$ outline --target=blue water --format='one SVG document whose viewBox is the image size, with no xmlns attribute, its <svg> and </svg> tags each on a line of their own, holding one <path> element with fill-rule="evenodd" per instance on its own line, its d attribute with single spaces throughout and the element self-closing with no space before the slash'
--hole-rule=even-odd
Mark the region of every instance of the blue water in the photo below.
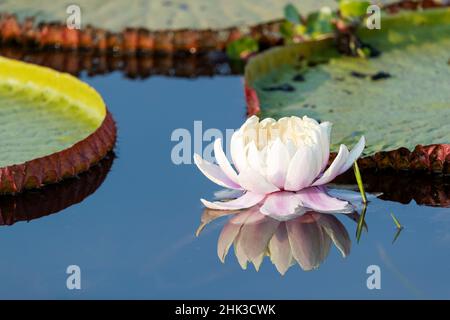
<svg viewBox="0 0 450 320">
<path fill-rule="evenodd" d="M 95 194 L 57 214 L 0 228 L 0 298 L 59 298 L 64 299 L 97 298 L 153 299 L 240 298 L 268 299 L 355 298 L 383 299 L 388 298 L 450 298 L 450 209 L 419 206 L 413 202 L 407 205 L 377 199 L 370 203 L 366 216 L 369 232 L 363 234 L 358 245 L 355 238 L 356 223 L 345 216 L 337 216 L 345 226 L 352 240 L 351 254 L 344 259 L 334 246 L 318 270 L 306 272 L 295 264 L 282 277 L 267 258 L 257 273 L 251 265 L 246 271 L 241 269 L 231 249 L 224 265 L 219 261 L 216 251 L 219 233 L 227 218 L 222 218 L 209 224 L 197 239 L 194 234 L 199 225 L 202 212 L 201 197 L 211 198 L 217 187 L 209 181 L 192 165 L 174 165 L 171 160 L 171 150 L 176 143 L 169 139 L 176 128 L 185 128 L 192 132 L 195 120 L 203 120 L 203 129 L 216 128 L 222 130 L 239 127 L 245 118 L 242 78 L 233 76 L 197 79 L 193 80 L 157 77 L 136 81 L 126 79 L 118 73 L 90 78 L 82 77 L 102 94 L 118 125 L 117 157 L 106 180 Z M 81 269 L 81 290 L 67 290 L 66 285 L 66 267 L 77 264 Z M 369 265 L 378 265 L 381 269 L 381 289 L 368 290 L 366 283 L 368 276 L 366 270 Z M 396 242 L 392 243 L 396 231 L 390 213 L 394 213 L 405 227 Z"/>
</svg>

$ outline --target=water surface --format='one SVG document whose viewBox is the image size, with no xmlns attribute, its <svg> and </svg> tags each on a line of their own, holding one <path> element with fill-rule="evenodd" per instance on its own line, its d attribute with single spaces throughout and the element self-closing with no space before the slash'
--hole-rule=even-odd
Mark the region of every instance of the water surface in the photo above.
<svg viewBox="0 0 450 320">
<path fill-rule="evenodd" d="M 378 199 L 370 203 L 366 216 L 369 233 L 363 233 L 359 244 L 355 239 L 356 222 L 342 214 L 336 217 L 346 228 L 352 243 L 349 256 L 344 259 L 335 247 L 317 270 L 306 272 L 296 265 L 291 267 L 283 277 L 266 257 L 258 273 L 252 266 L 242 271 L 231 249 L 224 265 L 220 262 L 217 253 L 217 238 L 228 217 L 222 217 L 209 224 L 197 238 L 195 234 L 203 210 L 199 197 L 211 198 L 217 187 L 209 181 L 192 165 L 174 165 L 171 160 L 171 149 L 176 144 L 169 139 L 176 128 L 185 128 L 192 132 L 195 120 L 203 120 L 203 129 L 216 128 L 222 130 L 239 127 L 246 117 L 241 77 L 234 76 L 190 79 L 169 78 L 158 76 L 132 81 L 117 73 L 92 78 L 80 76 L 102 94 L 118 125 L 119 132 L 115 159 L 111 170 L 98 190 L 81 202 L 54 214 L 30 221 L 0 227 L 2 254 L 0 260 L 0 298 L 143 298 L 147 299 L 174 298 L 188 299 L 205 298 L 303 299 L 318 298 L 450 298 L 450 209 L 418 205 L 411 198 L 408 204 Z M 70 291 L 66 287 L 66 267 L 73 264 L 79 265 L 82 273 L 82 289 Z M 381 290 L 368 290 L 366 268 L 377 264 L 381 269 Z M 396 241 L 392 243 L 396 230 L 390 214 L 394 213 L 405 227 Z M 444 189 L 448 196 L 448 183 Z"/>
</svg>

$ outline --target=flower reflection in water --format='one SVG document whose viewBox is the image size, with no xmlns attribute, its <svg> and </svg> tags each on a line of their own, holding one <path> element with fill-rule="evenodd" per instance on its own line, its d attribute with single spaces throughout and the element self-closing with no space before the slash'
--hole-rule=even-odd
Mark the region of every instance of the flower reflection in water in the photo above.
<svg viewBox="0 0 450 320">
<path fill-rule="evenodd" d="M 224 262 L 230 248 L 234 245 L 234 252 L 239 263 L 243 270 L 247 268 L 248 263 L 252 263 L 258 271 L 266 255 L 280 272 L 283 276 L 290 267 L 298 263 L 302 269 L 306 271 L 318 268 L 328 255 L 333 242 L 344 258 L 350 254 L 351 242 L 348 232 L 335 215 L 309 211 L 300 216 L 292 217 L 291 219 L 282 221 L 260 213 L 260 204 L 251 208 L 237 212 L 206 209 L 202 217 L 202 223 L 197 232 L 197 236 L 207 224 L 220 217 L 232 215 L 221 231 L 218 242 L 217 251 L 220 260 Z"/>
</svg>

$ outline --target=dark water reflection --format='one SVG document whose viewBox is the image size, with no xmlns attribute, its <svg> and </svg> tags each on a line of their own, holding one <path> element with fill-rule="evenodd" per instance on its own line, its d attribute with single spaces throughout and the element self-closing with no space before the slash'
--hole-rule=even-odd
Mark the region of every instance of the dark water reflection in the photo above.
<svg viewBox="0 0 450 320">
<path fill-rule="evenodd" d="M 94 52 L 87 52 L 40 50 L 24 50 L 23 48 L 14 46 L 0 47 L 0 55 L 10 58 L 29 62 L 40 65 L 49 67 L 59 71 L 70 73 L 77 76 L 84 72 L 91 76 L 107 74 L 116 71 L 120 71 L 127 77 L 131 79 L 146 78 L 152 76 L 161 75 L 173 77 L 181 77 L 192 78 L 201 76 L 228 75 L 237 75 L 243 73 L 243 64 L 239 62 L 229 62 L 225 55 L 220 52 L 212 52 L 208 54 L 198 55 L 125 55 L 101 54 Z"/>
<path fill-rule="evenodd" d="M 413 174 L 405 172 L 397 172 L 388 170 L 381 172 L 380 171 L 366 170 L 363 175 L 365 188 L 368 192 L 382 192 L 380 199 L 398 202 L 404 204 L 408 204 L 413 201 L 420 205 L 434 206 L 439 207 L 450 207 L 450 176 L 438 175 L 434 175 L 426 173 L 417 173 Z M 357 190 L 356 181 L 353 173 L 351 170 L 345 174 L 338 177 L 334 182 L 335 185 L 341 188 L 345 186 L 353 190 Z"/>
<path fill-rule="evenodd" d="M 0 259 L 0 298 L 256 298 L 418 298 L 450 298 L 448 283 L 450 279 L 450 213 L 448 208 L 428 206 L 448 204 L 448 183 L 431 183 L 419 188 L 422 178 L 401 183 L 397 187 L 381 188 L 382 184 L 375 184 L 377 191 L 385 192 L 386 199 L 374 199 L 369 205 L 366 215 L 367 228 L 358 244 L 355 239 L 357 215 L 327 217 L 339 231 L 325 230 L 319 223 L 323 216 L 312 215 L 309 227 L 322 234 L 318 245 L 312 240 L 309 255 L 297 257 L 305 267 L 321 265 L 316 271 L 304 272 L 298 267 L 289 269 L 283 277 L 270 263 L 261 263 L 258 273 L 250 267 L 245 272 L 230 252 L 224 265 L 217 256 L 217 243 L 222 229 L 231 217 L 219 217 L 209 223 L 199 236 L 194 236 L 202 209 L 199 199 L 212 194 L 217 189 L 192 165 L 174 165 L 170 156 L 175 142 L 169 140 L 174 129 L 185 128 L 192 132 L 194 120 L 203 120 L 203 129 L 216 128 L 222 131 L 239 127 L 245 118 L 242 78 L 234 76 L 190 79 L 151 77 L 141 81 L 131 81 L 118 72 L 91 78 L 82 74 L 81 78 L 91 84 L 101 93 L 118 124 L 119 135 L 114 165 L 102 184 L 100 178 L 80 178 L 79 194 L 71 206 L 58 205 L 42 214 L 35 213 L 50 198 L 71 198 L 73 191 L 59 191 L 50 197 L 25 197 L 20 201 L 0 199 L 4 225 L 45 215 L 28 223 L 21 222 L 0 229 L 2 255 Z M 82 290 L 72 292 L 66 288 L 66 267 L 73 264 L 79 265 L 82 271 Z M 382 290 L 368 290 L 366 268 L 371 265 L 379 265 L 382 271 Z M 390 213 L 394 213 L 405 227 L 396 241 L 392 244 L 396 231 Z M 340 251 L 346 252 L 350 245 L 351 240 L 351 253 L 344 260 Z M 80 204 L 75 202 L 97 189 Z M 250 245 L 254 239 L 248 226 Z M 379 175 L 379 182 L 390 180 Z M 427 195 L 428 189 L 432 191 L 431 202 Z M 280 263 L 279 267 L 282 271 L 288 265 Z M 46 215 L 59 210 L 61 214 Z M 331 233 L 342 237 L 333 239 Z M 256 246 L 255 253 L 262 247 Z"/>
<path fill-rule="evenodd" d="M 48 185 L 38 190 L 29 190 L 17 195 L 0 195 L 0 226 L 9 225 L 22 221 L 29 221 L 60 212 L 73 205 L 83 201 L 97 190 L 104 181 L 112 166 L 115 156 L 112 151 L 104 159 L 87 171 L 75 178 L 67 179 L 57 184 Z"/>
</svg>

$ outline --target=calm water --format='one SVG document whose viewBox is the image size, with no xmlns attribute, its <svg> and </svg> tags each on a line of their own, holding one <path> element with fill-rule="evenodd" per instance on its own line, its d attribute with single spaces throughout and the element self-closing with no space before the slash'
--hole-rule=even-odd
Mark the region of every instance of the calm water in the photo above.
<svg viewBox="0 0 450 320">
<path fill-rule="evenodd" d="M 217 254 L 217 239 L 228 218 L 223 217 L 210 223 L 197 238 L 195 234 L 203 210 L 199 198 L 211 198 L 217 186 L 210 182 L 192 165 L 174 165 L 171 161 L 171 149 L 176 144 L 169 139 L 175 128 L 185 128 L 192 132 L 194 120 L 202 120 L 204 130 L 210 128 L 226 129 L 239 127 L 245 118 L 244 101 L 241 78 L 235 76 L 200 78 L 194 80 L 158 77 L 152 77 L 145 80 L 130 80 L 117 73 L 91 78 L 81 76 L 102 94 L 118 124 L 119 136 L 116 151 L 117 156 L 105 181 L 97 191 L 82 202 L 69 207 L 56 214 L 0 228 L 1 257 L 0 262 L 0 298 L 154 298 L 271 298 L 305 299 L 314 298 L 450 298 L 450 209 L 416 205 L 414 201 L 406 204 L 377 199 L 370 203 L 366 216 L 369 233 L 363 233 L 359 244 L 355 238 L 356 222 L 343 215 L 336 216 L 347 230 L 352 242 L 350 255 L 345 260 L 334 246 L 318 270 L 305 272 L 296 264 L 282 277 L 267 257 L 257 273 L 251 265 L 246 271 L 241 269 L 231 248 L 224 265 L 219 260 Z M 82 290 L 69 291 L 66 287 L 66 267 L 73 264 L 79 265 L 82 273 Z M 368 290 L 366 269 L 370 264 L 381 267 L 381 290 Z M 396 241 L 392 243 L 396 232 L 391 212 L 406 226 Z M 56 192 L 53 196 L 58 197 L 62 192 Z"/>
</svg>

